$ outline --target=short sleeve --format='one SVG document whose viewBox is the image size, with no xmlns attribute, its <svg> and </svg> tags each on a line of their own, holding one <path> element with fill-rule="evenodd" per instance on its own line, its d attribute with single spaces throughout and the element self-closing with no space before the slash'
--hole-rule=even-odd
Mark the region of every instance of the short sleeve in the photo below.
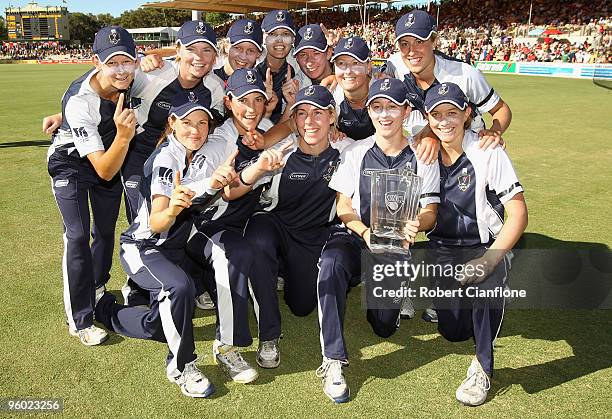
<svg viewBox="0 0 612 419">
<path fill-rule="evenodd" d="M 522 187 L 509 157 L 505 151 L 500 146 L 492 150 L 487 170 L 487 182 L 489 189 L 493 191 L 499 199 L 502 204 L 504 204 L 517 194 L 524 191 Z"/>
<path fill-rule="evenodd" d="M 417 162 L 417 175 L 422 178 L 421 196 L 419 201 L 421 208 L 433 203 L 440 203 L 440 175 L 439 164 L 436 160 L 433 164 L 427 165 Z"/>
<path fill-rule="evenodd" d="M 481 113 L 485 113 L 492 109 L 500 100 L 499 96 L 490 85 L 483 74 L 477 69 L 465 63 L 464 68 L 468 69 L 469 73 L 467 79 L 468 86 L 466 94 L 471 102 L 476 105 L 476 106 Z"/>
<path fill-rule="evenodd" d="M 355 153 L 351 153 L 351 147 L 343 151 L 340 156 L 340 162 L 336 171 L 333 175 L 329 183 L 330 188 L 347 196 L 348 197 L 353 197 L 355 190 L 355 176 L 359 176 L 354 171 L 355 164 L 354 160 Z"/>
<path fill-rule="evenodd" d="M 167 167 L 171 165 L 162 163 L 158 166 L 154 167 L 152 172 L 151 187 L 151 198 L 156 195 L 162 195 L 170 198 L 172 194 L 173 187 L 174 172 L 177 168 Z"/>
<path fill-rule="evenodd" d="M 104 145 L 101 137 L 98 131 L 98 121 L 93 120 L 92 115 L 96 114 L 90 110 L 89 103 L 85 97 L 81 96 L 74 96 L 69 98 L 65 108 L 64 116 L 70 128 L 72 139 L 80 157 L 84 157 L 96 151 L 104 151 Z"/>
</svg>

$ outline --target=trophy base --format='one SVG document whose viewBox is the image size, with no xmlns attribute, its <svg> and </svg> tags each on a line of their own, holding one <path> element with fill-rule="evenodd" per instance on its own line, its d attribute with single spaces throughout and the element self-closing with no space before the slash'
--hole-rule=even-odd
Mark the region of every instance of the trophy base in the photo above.
<svg viewBox="0 0 612 419">
<path fill-rule="evenodd" d="M 379 254 L 386 253 L 407 255 L 410 253 L 409 249 L 403 247 L 403 239 L 395 237 L 383 237 L 372 234 L 370 237 L 370 248 L 373 253 Z"/>
</svg>

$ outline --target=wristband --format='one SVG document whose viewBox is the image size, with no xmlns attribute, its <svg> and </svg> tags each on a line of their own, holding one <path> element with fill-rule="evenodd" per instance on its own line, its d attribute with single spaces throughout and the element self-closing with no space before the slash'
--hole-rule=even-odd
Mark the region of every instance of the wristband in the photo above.
<svg viewBox="0 0 612 419">
<path fill-rule="evenodd" d="M 251 186 L 254 184 L 252 183 L 247 183 L 243 178 L 243 172 L 245 171 L 241 171 L 239 174 L 239 179 L 243 185 L 247 186 Z"/>
<path fill-rule="evenodd" d="M 364 237 L 365 233 L 370 229 L 368 228 L 367 228 L 363 230 L 362 233 L 359 234 L 361 238 L 365 240 Z"/>
</svg>

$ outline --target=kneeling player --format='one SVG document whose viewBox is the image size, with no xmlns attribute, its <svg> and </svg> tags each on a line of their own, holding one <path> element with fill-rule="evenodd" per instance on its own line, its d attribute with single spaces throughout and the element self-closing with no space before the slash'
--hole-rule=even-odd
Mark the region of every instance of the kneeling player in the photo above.
<svg viewBox="0 0 612 419">
<path fill-rule="evenodd" d="M 337 212 L 340 219 L 348 229 L 334 233 L 327 242 L 321 255 L 318 282 L 319 315 L 323 356 L 323 363 L 316 373 L 322 378 L 324 393 L 335 402 L 346 402 L 349 397 L 349 389 L 342 373 L 342 366 L 349 362 L 343 334 L 343 321 L 348 290 L 360 282 L 360 256 L 370 243 L 370 175 L 373 171 L 409 167 L 423 179 L 423 187 L 420 202 L 421 208 L 417 222 L 409 222 L 406 233 L 409 241 L 413 241 L 418 231 L 432 228 L 435 220 L 436 208 L 438 202 L 439 180 L 438 166 L 434 164 L 427 166 L 419 163 L 408 139 L 403 134 L 402 123 L 412 109 L 407 99 L 407 89 L 401 81 L 387 78 L 377 81 L 371 86 L 366 104 L 376 131 L 374 136 L 354 143 L 343 152 L 340 164 L 329 185 L 333 189 L 337 191 Z M 385 338 L 391 336 L 397 328 L 400 312 L 400 305 L 393 309 L 381 309 L 367 308 L 367 319 L 376 334 Z"/>
<path fill-rule="evenodd" d="M 470 127 L 471 111 L 466 96 L 458 86 L 452 83 L 444 83 L 427 91 L 425 106 L 431 128 L 441 141 L 440 169 L 441 183 L 441 202 L 438 208 L 436 225 L 429 234 L 429 246 L 436 250 L 436 263 L 442 266 L 462 267 L 455 272 L 455 277 L 435 278 L 434 286 L 447 290 L 462 290 L 451 298 L 435 298 L 434 303 L 438 316 L 438 331 L 449 341 L 462 341 L 473 338 L 476 346 L 476 355 L 467 372 L 467 377 L 456 391 L 456 398 L 464 404 L 474 406 L 482 404 L 486 399 L 490 384 L 489 379 L 493 370 L 493 344 L 501 325 L 505 302 L 503 297 L 475 298 L 475 290 L 503 290 L 507 269 L 505 255 L 517 242 L 527 225 L 527 211 L 522 188 L 508 156 L 502 148 L 480 149 L 478 134 L 464 127 Z M 504 209 L 508 215 L 504 224 Z"/>
</svg>

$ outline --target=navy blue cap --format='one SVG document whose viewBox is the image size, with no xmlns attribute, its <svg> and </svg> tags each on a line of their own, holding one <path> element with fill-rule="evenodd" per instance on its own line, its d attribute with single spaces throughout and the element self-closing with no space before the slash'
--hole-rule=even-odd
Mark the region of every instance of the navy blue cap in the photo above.
<svg viewBox="0 0 612 419">
<path fill-rule="evenodd" d="M 234 71 L 227 81 L 226 94 L 234 96 L 232 97 L 240 98 L 252 92 L 260 92 L 268 99 L 269 99 L 267 94 L 263 79 L 258 71 L 254 69 L 246 69 L 242 68 Z"/>
<path fill-rule="evenodd" d="M 211 45 L 217 51 L 217 38 L 216 34 L 211 26 L 205 22 L 197 20 L 199 21 L 188 21 L 183 24 L 179 30 L 177 35 L 178 37 L 176 42 L 186 46 L 188 46 L 197 42 L 205 42 Z"/>
<path fill-rule="evenodd" d="M 284 28 L 290 30 L 295 36 L 296 32 L 295 27 L 292 17 L 288 11 L 284 10 L 275 10 L 268 13 L 264 18 L 262 22 L 262 28 L 265 33 L 269 33 L 276 29 L 280 28 Z"/>
<path fill-rule="evenodd" d="M 430 38 L 432 34 L 436 32 L 437 30 L 434 18 L 430 16 L 427 12 L 419 10 L 414 10 L 404 15 L 397 21 L 395 30 L 396 42 L 401 38 L 405 36 L 412 36 L 422 40 L 426 40 Z"/>
<path fill-rule="evenodd" d="M 295 57 L 302 49 L 312 48 L 321 52 L 326 52 L 328 47 L 327 40 L 319 24 L 312 24 L 301 27 L 298 32 L 299 40 L 293 54 Z"/>
<path fill-rule="evenodd" d="M 343 55 L 349 55 L 361 62 L 367 62 L 370 58 L 370 50 L 368 46 L 364 40 L 360 37 L 349 37 L 340 39 L 335 48 L 331 61 L 333 62 L 338 56 Z"/>
<path fill-rule="evenodd" d="M 232 46 L 242 42 L 252 42 L 261 52 L 263 49 L 262 45 L 263 41 L 263 33 L 260 25 L 256 21 L 249 19 L 240 19 L 233 23 L 228 32 L 227 35 Z"/>
<path fill-rule="evenodd" d="M 192 112 L 196 110 L 203 110 L 208 114 L 210 119 L 214 118 L 210 110 L 211 104 L 211 96 L 210 91 L 201 84 L 194 89 L 187 91 L 181 89 L 173 98 L 171 107 L 169 111 L 169 114 L 181 119 L 185 117 Z"/>
<path fill-rule="evenodd" d="M 327 108 L 335 109 L 336 104 L 332 94 L 327 88 L 319 85 L 311 85 L 300 90 L 297 94 L 295 103 L 291 106 L 290 110 L 293 110 L 301 104 L 309 104 L 317 107 L 321 109 L 329 109 Z"/>
<path fill-rule="evenodd" d="M 135 60 L 137 59 L 136 46 L 132 36 L 127 30 L 119 26 L 109 26 L 101 29 L 96 33 L 93 45 L 93 52 L 103 64 L 107 61 L 107 60 L 116 55 L 125 55 Z"/>
<path fill-rule="evenodd" d="M 458 85 L 448 82 L 450 83 L 443 83 L 438 86 L 434 86 L 427 91 L 425 98 L 425 110 L 428 114 L 437 106 L 443 103 L 449 103 L 462 110 L 466 109 L 468 105 L 468 100 L 465 94 Z"/>
<path fill-rule="evenodd" d="M 408 100 L 408 90 L 405 84 L 397 78 L 387 78 L 383 79 L 377 80 L 370 86 L 366 107 L 374 100 L 378 98 L 385 98 L 401 106 L 406 105 L 412 106 Z"/>
</svg>

